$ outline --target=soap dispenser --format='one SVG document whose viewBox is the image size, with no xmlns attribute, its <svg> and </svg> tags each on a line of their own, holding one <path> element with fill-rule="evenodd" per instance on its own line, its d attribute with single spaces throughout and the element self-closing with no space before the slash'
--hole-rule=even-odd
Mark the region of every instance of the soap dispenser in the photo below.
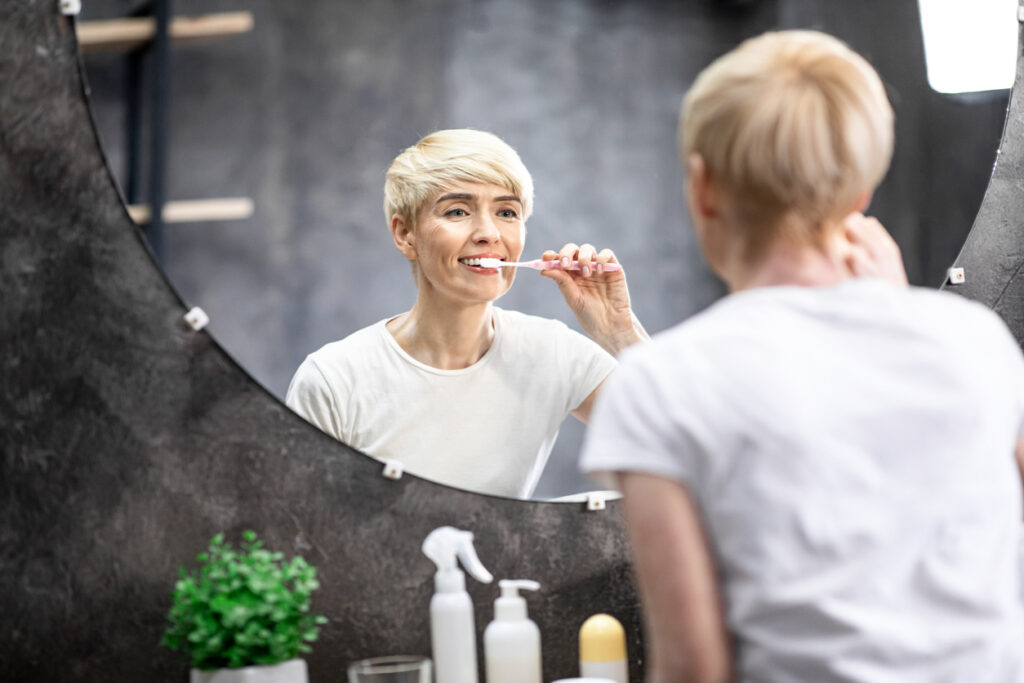
<svg viewBox="0 0 1024 683">
<path fill-rule="evenodd" d="M 430 604 L 430 618 L 432 653 L 437 683 L 478 683 L 474 614 L 472 602 L 465 588 L 465 574 L 457 567 L 457 558 L 475 579 L 488 584 L 493 578 L 477 557 L 473 544 L 473 533 L 446 526 L 433 530 L 423 542 L 422 550 L 437 566 L 435 577 L 435 591 Z"/>
<path fill-rule="evenodd" d="M 534 622 L 528 618 L 526 600 L 517 593 L 520 589 L 537 591 L 541 584 L 528 580 L 500 580 L 499 585 L 501 593 L 494 606 L 494 619 L 486 628 L 484 634 L 484 647 L 487 683 L 541 683 L 542 679 L 540 631 Z"/>
</svg>

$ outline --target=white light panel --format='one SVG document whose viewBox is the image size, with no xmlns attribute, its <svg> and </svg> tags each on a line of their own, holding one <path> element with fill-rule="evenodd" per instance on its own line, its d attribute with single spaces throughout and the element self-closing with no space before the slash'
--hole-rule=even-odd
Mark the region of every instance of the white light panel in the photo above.
<svg viewBox="0 0 1024 683">
<path fill-rule="evenodd" d="M 946 93 L 975 92 L 1010 88 L 1013 84 L 1017 52 L 1018 0 L 919 0 L 919 5 L 924 42 L 928 82 L 935 91 Z"/>
</svg>

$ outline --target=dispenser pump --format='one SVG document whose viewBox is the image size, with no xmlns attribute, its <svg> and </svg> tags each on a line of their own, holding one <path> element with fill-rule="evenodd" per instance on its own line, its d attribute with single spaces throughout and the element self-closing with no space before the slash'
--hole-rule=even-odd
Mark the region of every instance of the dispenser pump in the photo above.
<svg viewBox="0 0 1024 683">
<path fill-rule="evenodd" d="M 487 683 L 542 683 L 541 640 L 539 628 L 528 618 L 526 602 L 519 594 L 519 590 L 538 590 L 541 584 L 528 580 L 503 580 L 499 582 L 501 594 L 495 601 L 495 618 L 486 628 L 484 634 L 484 643 Z"/>
<path fill-rule="evenodd" d="M 437 567 L 435 578 L 435 589 L 438 594 L 465 591 L 465 578 L 463 573 L 458 567 L 457 558 L 475 579 L 483 583 L 490 583 L 494 578 L 483 565 L 476 554 L 473 544 L 473 533 L 445 525 L 434 530 L 425 538 L 422 547 L 424 554 L 434 562 Z"/>
<path fill-rule="evenodd" d="M 527 605 L 525 599 L 519 594 L 519 590 L 537 591 L 541 587 L 538 582 L 530 580 L 502 580 L 498 582 L 502 594 L 495 601 L 495 621 L 520 620 L 527 618 Z"/>
</svg>

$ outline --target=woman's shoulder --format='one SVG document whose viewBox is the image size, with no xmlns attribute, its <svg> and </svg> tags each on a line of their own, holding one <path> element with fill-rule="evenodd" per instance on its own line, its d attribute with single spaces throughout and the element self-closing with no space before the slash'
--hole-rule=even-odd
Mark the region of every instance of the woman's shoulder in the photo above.
<svg viewBox="0 0 1024 683">
<path fill-rule="evenodd" d="M 307 362 L 312 362 L 321 367 L 357 362 L 368 354 L 382 351 L 386 348 L 387 338 L 387 331 L 385 325 L 390 318 L 386 318 L 355 331 L 341 339 L 325 344 L 307 356 Z"/>
<path fill-rule="evenodd" d="M 497 354 L 520 367 L 523 363 L 534 364 L 538 367 L 551 365 L 563 366 L 571 360 L 579 367 L 590 367 L 595 364 L 612 366 L 616 364 L 613 358 L 588 336 L 569 327 L 566 323 L 559 320 L 513 311 L 495 308 L 500 349 Z"/>
<path fill-rule="evenodd" d="M 502 334 L 514 333 L 531 336 L 552 333 L 565 334 L 573 331 L 565 323 L 559 320 L 525 313 L 519 311 L 503 309 L 495 306 L 494 311 L 499 328 Z"/>
<path fill-rule="evenodd" d="M 571 328 L 564 321 L 495 307 L 497 333 L 502 345 L 509 349 L 516 349 L 516 355 L 542 355 L 571 353 L 578 354 L 583 347 L 593 346 L 600 349 L 589 337 Z"/>
</svg>

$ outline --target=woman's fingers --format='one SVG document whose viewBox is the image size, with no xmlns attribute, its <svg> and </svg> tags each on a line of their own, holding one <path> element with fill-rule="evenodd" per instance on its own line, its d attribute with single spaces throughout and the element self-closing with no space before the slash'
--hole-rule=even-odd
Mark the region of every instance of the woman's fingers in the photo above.
<svg viewBox="0 0 1024 683">
<path fill-rule="evenodd" d="M 585 243 L 579 248 L 576 260 L 580 263 L 580 272 L 583 277 L 590 277 L 593 271 L 594 265 L 594 259 L 596 255 L 596 250 L 593 245 Z"/>
<path fill-rule="evenodd" d="M 572 278 L 568 270 L 549 269 L 540 271 L 540 275 L 546 277 L 555 281 L 565 297 L 567 301 L 573 296 L 571 289 L 573 287 Z M 564 268 L 567 258 L 569 262 L 575 258 L 575 254 L 578 248 L 575 244 L 570 243 L 565 245 L 557 252 L 550 250 L 544 251 L 541 257 L 543 261 L 560 261 Z"/>
<path fill-rule="evenodd" d="M 850 273 L 856 277 L 874 277 L 878 276 L 878 271 L 869 253 L 861 246 L 852 243 L 845 257 L 845 264 Z"/>
<path fill-rule="evenodd" d="M 573 243 L 567 243 L 558 253 L 558 258 L 561 260 L 563 268 L 568 268 L 574 260 L 580 265 L 579 274 L 586 278 L 599 271 L 596 269 L 601 260 L 600 255 L 594 245 L 587 243 L 580 245 Z"/>
<path fill-rule="evenodd" d="M 568 269 L 572 261 L 576 259 L 576 256 L 579 250 L 579 246 L 574 243 L 568 243 L 559 250 L 558 256 L 563 268 Z"/>
<path fill-rule="evenodd" d="M 600 274 L 604 272 L 604 266 L 609 263 L 618 263 L 613 251 L 609 249 L 598 250 L 594 245 L 587 243 L 580 245 L 573 243 L 567 243 L 557 252 L 550 250 L 543 252 L 541 259 L 547 261 L 559 260 L 563 269 L 567 270 L 574 261 L 578 262 L 580 267 L 579 271 L 566 271 L 573 275 L 588 278 L 595 274 Z"/>
<path fill-rule="evenodd" d="M 845 235 L 851 249 L 847 258 L 847 266 L 856 277 L 879 277 L 898 284 L 907 284 L 907 278 L 899 246 L 880 222 L 875 218 L 858 213 L 852 213 L 844 221 Z"/>
<path fill-rule="evenodd" d="M 606 248 L 602 250 L 597 254 L 596 261 L 596 272 L 600 273 L 604 273 L 604 266 L 609 263 L 615 263 L 616 259 L 612 250 Z"/>
</svg>

